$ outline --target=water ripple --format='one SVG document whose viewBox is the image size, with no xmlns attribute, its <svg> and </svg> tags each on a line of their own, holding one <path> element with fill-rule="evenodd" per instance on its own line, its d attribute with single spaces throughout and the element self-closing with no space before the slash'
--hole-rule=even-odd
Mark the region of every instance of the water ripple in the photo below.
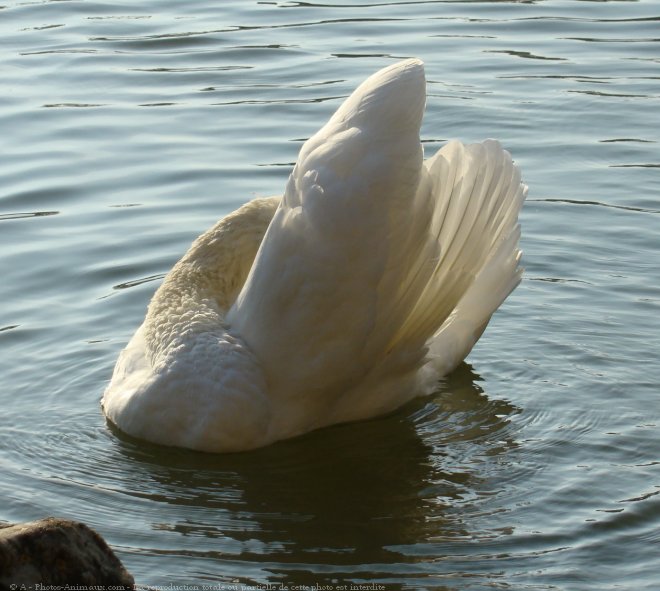
<svg viewBox="0 0 660 591">
<path fill-rule="evenodd" d="M 40 217 L 47 216 L 56 215 L 60 213 L 59 211 L 38 211 L 34 212 L 24 212 L 18 213 L 0 214 L 0 221 L 13 220 L 27 218 Z"/>
<path fill-rule="evenodd" d="M 603 207 L 643 213 L 656 214 L 660 213 L 660 209 L 653 209 L 630 206 L 626 206 L 595 201 L 571 199 L 555 198 L 538 198 L 534 199 L 529 199 L 530 202 L 553 203 L 561 203 L 573 205 L 582 205 Z"/>
</svg>

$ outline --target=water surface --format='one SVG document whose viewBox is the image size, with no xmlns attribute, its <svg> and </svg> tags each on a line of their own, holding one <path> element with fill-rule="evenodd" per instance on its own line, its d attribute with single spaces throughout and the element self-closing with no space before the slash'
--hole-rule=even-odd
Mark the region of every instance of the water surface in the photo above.
<svg viewBox="0 0 660 591">
<path fill-rule="evenodd" d="M 2 312 L 0 316 L 0 466 L 3 475 L 0 520 L 15 522 L 55 515 L 83 520 L 103 534 L 141 585 L 212 585 L 219 589 L 233 583 L 305 585 L 381 584 L 388 589 L 657 590 L 660 568 L 659 319 L 660 125 L 660 4 L 651 1 L 443 2 L 141 1 L 121 3 L 71 1 L 9 2 L 0 7 L 2 94 L 0 101 L 0 255 Z M 219 456 L 164 449 L 128 439 L 107 426 L 98 404 L 117 355 L 143 317 L 146 304 L 162 278 L 198 233 L 251 197 L 281 193 L 299 148 L 365 76 L 397 59 L 419 55 L 427 64 L 429 100 L 422 134 L 427 155 L 453 137 L 468 142 L 495 136 L 513 153 L 531 190 L 522 216 L 525 280 L 500 310 L 466 363 L 432 394 L 382 419 L 331 428 L 251 453 Z"/>
</svg>

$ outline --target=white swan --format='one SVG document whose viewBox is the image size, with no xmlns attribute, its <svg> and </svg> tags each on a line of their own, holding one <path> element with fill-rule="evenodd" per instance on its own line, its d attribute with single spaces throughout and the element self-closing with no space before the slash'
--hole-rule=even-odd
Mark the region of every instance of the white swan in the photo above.
<svg viewBox="0 0 660 591">
<path fill-rule="evenodd" d="M 425 81 L 422 61 L 412 59 L 393 64 L 370 77 L 344 102 L 326 125 L 304 144 L 282 197 L 255 199 L 234 212 L 199 237 L 165 279 L 151 301 L 146 318 L 120 356 L 101 403 L 108 419 L 128 434 L 157 443 L 215 452 L 248 450 L 334 423 L 367 418 L 391 411 L 416 396 L 429 392 L 437 378 L 452 370 L 469 353 L 495 311 L 521 279 L 518 214 L 527 191 L 509 154 L 494 140 L 466 146 L 454 140 L 424 162 L 419 133 L 425 102 Z"/>
</svg>

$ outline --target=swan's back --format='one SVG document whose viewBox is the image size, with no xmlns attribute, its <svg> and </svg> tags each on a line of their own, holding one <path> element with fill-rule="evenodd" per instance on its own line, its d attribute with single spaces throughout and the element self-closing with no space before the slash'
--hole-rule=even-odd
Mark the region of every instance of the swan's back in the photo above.
<svg viewBox="0 0 660 591">
<path fill-rule="evenodd" d="M 192 296 L 180 278 L 166 281 L 149 308 L 155 318 L 159 307 L 168 310 L 167 331 L 157 328 L 159 320 L 147 318 L 146 369 L 160 382 L 136 397 L 151 401 L 150 408 L 175 404 L 179 414 L 213 413 L 213 421 L 198 419 L 205 427 L 170 429 L 187 436 L 157 438 L 142 424 L 150 421 L 144 410 L 111 412 L 120 388 L 109 387 L 103 403 L 107 414 L 119 426 L 139 436 L 171 444 L 217 451 L 254 447 L 340 421 L 355 420 L 387 412 L 428 390 L 435 379 L 453 368 L 472 348 L 492 314 L 520 279 L 517 215 L 526 191 L 508 154 L 494 140 L 466 147 L 455 141 L 424 163 L 419 133 L 425 102 L 424 65 L 418 60 L 407 60 L 385 68 L 367 80 L 351 95 L 324 127 L 304 144 L 279 206 L 259 218 L 257 236 L 265 232 L 257 253 L 223 237 L 201 258 L 192 251 L 181 260 L 215 276 L 229 257 L 241 257 L 240 291 L 219 287 L 215 296 L 205 287 Z M 176 365 L 197 374 L 183 386 L 172 387 L 165 376 Z M 177 290 L 187 295 L 183 319 L 173 331 L 170 316 L 183 308 Z M 234 433 L 229 440 L 216 434 L 224 429 Z M 235 434 L 238 426 L 249 433 L 242 439 Z M 258 415 L 259 420 L 249 421 L 239 413 Z M 216 379 L 199 378 L 206 368 Z M 228 388 L 227 373 L 237 377 Z M 122 408 L 130 410 L 132 393 Z"/>
</svg>

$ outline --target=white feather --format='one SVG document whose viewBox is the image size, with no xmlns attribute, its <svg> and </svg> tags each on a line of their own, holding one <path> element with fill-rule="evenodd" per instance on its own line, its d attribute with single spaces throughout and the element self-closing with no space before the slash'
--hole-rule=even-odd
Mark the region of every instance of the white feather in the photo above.
<svg viewBox="0 0 660 591">
<path fill-rule="evenodd" d="M 152 300 L 145 321 L 120 357 L 102 403 L 107 418 L 129 434 L 155 442 L 210 451 L 232 451 L 257 447 L 329 424 L 374 416 L 391 410 L 428 390 L 432 381 L 452 370 L 469 352 L 494 312 L 520 280 L 517 218 L 526 190 L 508 153 L 494 140 L 468 146 L 453 141 L 424 163 L 419 133 L 425 102 L 425 81 L 422 61 L 409 59 L 381 70 L 358 87 L 321 130 L 304 144 L 282 198 L 251 201 L 202 235 L 170 273 Z"/>
</svg>

